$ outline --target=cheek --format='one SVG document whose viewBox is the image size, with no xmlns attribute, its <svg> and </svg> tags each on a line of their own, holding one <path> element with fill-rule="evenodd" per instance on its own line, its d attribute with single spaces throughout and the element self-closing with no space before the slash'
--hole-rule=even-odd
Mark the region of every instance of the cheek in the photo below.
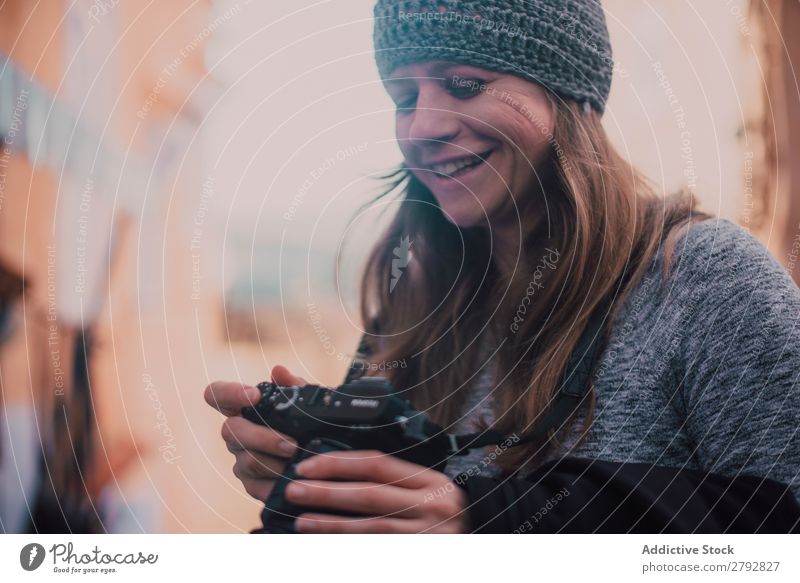
<svg viewBox="0 0 800 583">
<path fill-rule="evenodd" d="M 409 122 L 406 116 L 396 116 L 395 121 L 395 139 L 400 150 L 404 157 L 408 158 L 410 147 L 410 143 L 408 139 L 408 134 Z"/>
<path fill-rule="evenodd" d="M 484 118 L 489 124 L 491 129 L 502 144 L 502 157 L 498 157 L 495 162 L 495 170 L 512 188 L 524 187 L 534 176 L 534 170 L 548 154 L 552 129 L 547 118 L 540 117 L 540 112 L 534 112 L 524 109 L 520 111 L 505 104 L 494 113 L 489 123 L 489 117 Z"/>
<path fill-rule="evenodd" d="M 531 124 L 516 137 L 517 147 L 514 152 L 513 161 L 512 178 L 516 191 L 525 192 L 538 183 L 541 178 L 541 170 L 549 155 L 551 147 L 551 138 L 543 134 L 542 130 Z"/>
<path fill-rule="evenodd" d="M 491 112 L 493 122 L 505 135 L 502 139 L 512 145 L 512 150 L 521 154 L 535 157 L 544 149 L 552 138 L 554 127 L 554 118 L 550 103 L 542 92 L 532 95 L 522 92 L 508 91 L 503 93 L 504 98 L 496 103 Z"/>
<path fill-rule="evenodd" d="M 521 116 L 514 128 L 513 135 L 516 147 L 515 150 L 518 156 L 534 164 L 538 163 L 549 149 L 553 130 L 551 120 L 545 117 L 541 117 L 535 113 L 530 113 L 525 116 Z"/>
</svg>

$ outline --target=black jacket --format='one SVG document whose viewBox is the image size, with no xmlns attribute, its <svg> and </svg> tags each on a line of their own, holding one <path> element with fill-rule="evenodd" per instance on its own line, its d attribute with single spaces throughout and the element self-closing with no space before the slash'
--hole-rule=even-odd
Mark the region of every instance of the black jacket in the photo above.
<svg viewBox="0 0 800 583">
<path fill-rule="evenodd" d="M 542 466 L 525 478 L 500 479 L 461 475 L 453 481 L 467 492 L 470 532 L 489 533 L 800 533 L 800 506 L 789 487 L 771 480 L 752 476 L 725 477 L 721 475 L 639 463 L 623 463 L 566 457 Z"/>
</svg>

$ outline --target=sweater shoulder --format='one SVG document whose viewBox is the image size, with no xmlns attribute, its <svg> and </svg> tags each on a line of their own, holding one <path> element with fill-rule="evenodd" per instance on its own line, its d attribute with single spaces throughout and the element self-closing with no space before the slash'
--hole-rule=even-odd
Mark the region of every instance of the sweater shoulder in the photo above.
<svg viewBox="0 0 800 583">
<path fill-rule="evenodd" d="M 732 275 L 736 273 L 763 273 L 772 278 L 776 276 L 781 284 L 794 284 L 786 271 L 766 247 L 748 231 L 739 225 L 727 219 L 712 218 L 691 225 L 685 233 L 676 240 L 669 273 L 684 279 L 688 277 L 698 283 L 706 279 L 717 277 L 721 274 Z M 663 262 L 663 245 L 659 255 Z"/>
<path fill-rule="evenodd" d="M 666 244 L 662 244 L 644 274 L 631 290 L 618 314 L 617 327 L 624 322 L 650 330 L 654 327 L 661 329 L 670 322 L 682 326 L 703 321 L 711 317 L 715 310 L 736 311 L 740 308 L 744 310 L 740 315 L 747 319 L 760 316 L 785 314 L 795 309 L 800 313 L 800 290 L 783 267 L 765 246 L 747 230 L 727 219 L 712 218 L 691 225 L 675 239 L 666 273 L 663 268 L 666 257 Z"/>
</svg>

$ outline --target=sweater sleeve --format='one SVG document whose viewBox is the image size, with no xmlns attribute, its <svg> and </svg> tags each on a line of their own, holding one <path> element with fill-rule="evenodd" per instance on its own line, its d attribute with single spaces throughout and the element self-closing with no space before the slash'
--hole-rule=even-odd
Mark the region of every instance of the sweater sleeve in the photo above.
<svg viewBox="0 0 800 583">
<path fill-rule="evenodd" d="M 685 272 L 675 279 L 682 288 L 676 291 L 676 299 L 683 307 L 682 329 L 671 332 L 681 340 L 677 368 L 683 369 L 682 390 L 686 431 L 693 443 L 698 464 L 704 470 L 726 476 L 749 475 L 766 477 L 788 485 L 796 497 L 800 498 L 800 349 L 800 291 L 783 268 L 762 244 L 739 226 L 723 219 L 698 224 L 678 245 L 681 259 L 675 269 Z"/>
</svg>

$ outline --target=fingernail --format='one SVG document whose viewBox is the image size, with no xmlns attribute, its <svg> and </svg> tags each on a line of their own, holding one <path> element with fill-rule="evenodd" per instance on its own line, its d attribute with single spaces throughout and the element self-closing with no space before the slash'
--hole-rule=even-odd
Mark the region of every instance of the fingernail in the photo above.
<svg viewBox="0 0 800 583">
<path fill-rule="evenodd" d="M 301 462 L 296 466 L 295 470 L 298 475 L 306 475 L 307 472 L 313 470 L 315 463 L 312 459 L 308 459 Z"/>
<path fill-rule="evenodd" d="M 278 447 L 281 452 L 288 454 L 292 454 L 295 450 L 295 446 L 293 443 L 286 441 L 282 441 L 278 443 Z"/>
<path fill-rule="evenodd" d="M 295 522 L 295 530 L 298 532 L 305 533 L 314 532 L 317 527 L 316 521 L 306 519 L 302 518 L 298 518 Z"/>
<path fill-rule="evenodd" d="M 257 403 L 261 397 L 261 393 L 259 389 L 254 387 L 249 387 L 244 390 L 245 398 L 253 404 Z"/>
<path fill-rule="evenodd" d="M 305 487 L 295 482 L 291 482 L 291 483 L 287 485 L 286 490 L 287 495 L 294 498 L 300 498 L 304 496 L 306 491 Z"/>
</svg>

